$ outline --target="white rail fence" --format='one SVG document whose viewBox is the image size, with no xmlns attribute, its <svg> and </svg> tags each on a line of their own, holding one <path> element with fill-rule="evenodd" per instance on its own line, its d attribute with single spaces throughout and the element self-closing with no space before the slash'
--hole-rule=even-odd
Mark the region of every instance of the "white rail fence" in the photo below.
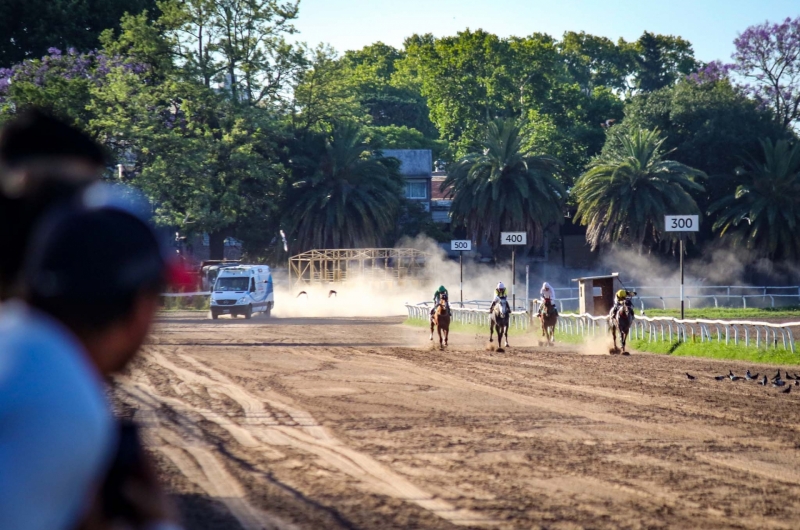
<svg viewBox="0 0 800 530">
<path fill-rule="evenodd" d="M 490 315 L 488 308 L 492 302 L 480 301 L 469 301 L 475 307 L 464 307 L 466 308 L 455 307 L 456 304 L 451 304 L 452 321 L 464 324 L 468 324 L 485 326 L 489 327 Z M 430 321 L 430 311 L 433 306 L 429 301 L 417 304 L 405 304 L 408 314 L 408 319 Z M 511 312 L 510 316 L 509 327 L 516 329 L 528 329 L 530 326 L 530 318 L 527 311 L 521 310 Z M 465 306 L 469 302 L 464 302 Z"/>
<path fill-rule="evenodd" d="M 652 342 L 684 342 L 719 343 L 741 345 L 746 347 L 782 349 L 797 353 L 792 328 L 800 327 L 800 322 L 776 323 L 742 320 L 679 319 L 670 317 L 649 317 L 637 314 L 631 328 L 631 337 Z M 610 332 L 607 316 L 593 316 L 588 314 L 560 313 L 557 327 L 559 332 L 568 334 L 586 336 L 604 336 Z M 490 318 L 488 308 L 491 302 L 474 300 L 464 303 L 464 308 L 452 307 L 453 321 L 468 324 L 488 326 Z M 516 329 L 529 329 L 532 324 L 532 317 L 538 310 L 538 304 L 532 301 L 531 312 L 520 310 L 512 312 L 510 326 Z M 417 304 L 405 304 L 409 319 L 429 321 L 432 303 L 424 302 Z"/>
<path fill-rule="evenodd" d="M 692 308 L 693 300 L 695 306 L 702 306 L 713 302 L 713 307 L 776 307 L 776 303 L 781 304 L 800 304 L 800 286 L 736 286 L 692 285 L 685 287 L 685 298 L 688 308 Z M 641 309 L 654 308 L 667 309 L 669 301 L 674 301 L 673 307 L 677 307 L 680 299 L 678 287 L 666 286 L 639 286 L 633 285 L 628 289 L 639 293 L 634 299 Z M 562 312 L 566 309 L 573 310 L 578 310 L 578 289 L 571 287 L 559 287 L 555 289 L 557 297 L 556 303 Z"/>
<path fill-rule="evenodd" d="M 738 345 L 743 344 L 747 347 L 784 349 L 796 353 L 792 327 L 800 327 L 800 322 L 782 323 L 696 319 L 688 319 L 682 320 L 670 317 L 650 317 L 638 315 L 631 326 L 631 337 L 651 342 L 668 341 L 672 343 L 679 341 L 713 342 Z M 587 336 L 604 335 L 610 331 L 607 317 L 584 314 L 561 314 L 558 323 L 558 330 L 564 333 Z"/>
</svg>

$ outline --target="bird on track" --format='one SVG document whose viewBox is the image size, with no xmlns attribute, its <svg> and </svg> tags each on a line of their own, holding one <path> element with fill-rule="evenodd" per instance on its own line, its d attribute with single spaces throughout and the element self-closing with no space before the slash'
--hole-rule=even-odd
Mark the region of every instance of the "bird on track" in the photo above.
<svg viewBox="0 0 800 530">
<path fill-rule="evenodd" d="M 786 394 L 790 393 L 792 387 L 790 386 L 789 385 L 786 389 L 781 391 L 782 393 Z"/>
<path fill-rule="evenodd" d="M 724 379 L 729 376 L 721 375 L 719 376 L 714 376 L 715 380 L 720 381 L 724 380 Z"/>
<path fill-rule="evenodd" d="M 792 380 L 796 379 L 794 377 L 790 375 L 788 371 L 786 371 L 785 374 L 785 379 L 788 380 Z"/>
<path fill-rule="evenodd" d="M 736 381 L 740 379 L 741 378 L 735 375 L 734 375 L 732 371 L 729 371 L 729 373 L 728 377 L 729 377 L 731 381 Z"/>
<path fill-rule="evenodd" d="M 689 380 L 695 380 L 696 378 L 696 377 L 692 375 L 687 372 L 686 375 Z"/>
<path fill-rule="evenodd" d="M 758 379 L 760 374 L 751 375 L 750 371 L 748 369 L 746 373 L 745 379 L 749 381 L 756 380 Z"/>
<path fill-rule="evenodd" d="M 786 382 L 780 379 L 779 379 L 772 381 L 772 386 L 777 387 L 781 387 L 786 385 Z"/>
<path fill-rule="evenodd" d="M 764 386 L 768 385 L 767 384 L 767 377 L 768 376 L 764 375 L 762 380 L 760 382 L 759 380 L 759 385 Z"/>
<path fill-rule="evenodd" d="M 781 379 L 781 375 L 780 370 L 778 370 L 775 376 L 772 377 L 773 380 L 776 380 Z"/>
<path fill-rule="evenodd" d="M 794 385 L 796 386 L 800 386 L 800 380 L 795 380 L 795 381 Z"/>
</svg>

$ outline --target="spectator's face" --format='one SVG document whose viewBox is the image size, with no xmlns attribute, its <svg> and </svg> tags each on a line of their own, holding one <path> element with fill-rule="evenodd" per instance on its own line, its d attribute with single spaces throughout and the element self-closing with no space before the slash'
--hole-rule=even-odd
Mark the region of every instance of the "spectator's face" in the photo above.
<svg viewBox="0 0 800 530">
<path fill-rule="evenodd" d="M 159 306 L 159 298 L 157 294 L 148 293 L 140 295 L 134 304 L 130 314 L 123 320 L 113 325 L 104 341 L 108 346 L 93 359 L 100 372 L 106 375 L 122 370 L 135 356 L 146 339 Z"/>
</svg>

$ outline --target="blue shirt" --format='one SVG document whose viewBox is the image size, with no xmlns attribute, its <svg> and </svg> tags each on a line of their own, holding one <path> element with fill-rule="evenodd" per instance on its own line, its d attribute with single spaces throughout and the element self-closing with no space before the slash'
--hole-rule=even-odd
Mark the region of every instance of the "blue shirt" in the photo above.
<svg viewBox="0 0 800 530">
<path fill-rule="evenodd" d="M 9 302 L 0 309 L 0 529 L 29 530 L 67 530 L 75 527 L 84 514 L 109 465 L 116 439 L 112 413 L 106 397 L 104 383 L 76 338 L 59 323 L 19 302 Z"/>
</svg>

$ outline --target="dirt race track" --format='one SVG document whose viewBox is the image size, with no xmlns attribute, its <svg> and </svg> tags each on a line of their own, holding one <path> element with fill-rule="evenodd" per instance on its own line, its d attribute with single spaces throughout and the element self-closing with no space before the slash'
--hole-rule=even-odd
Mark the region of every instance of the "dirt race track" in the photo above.
<svg viewBox="0 0 800 530">
<path fill-rule="evenodd" d="M 154 338 L 130 371 L 118 379 L 115 394 L 122 413 L 137 418 L 169 487 L 174 491 L 189 530 L 288 528 L 313 529 L 472 528 L 800 528 L 800 385 L 788 395 L 748 382 L 716 381 L 710 376 L 749 369 L 773 376 L 775 367 L 650 355 L 612 356 L 585 348 L 538 348 L 534 336 L 514 337 L 506 353 L 486 351 L 486 337 L 451 335 L 451 346 L 444 352 L 430 349 L 426 330 L 401 325 L 402 318 L 322 319 L 206 319 L 199 313 L 162 314 Z M 689 382 L 684 372 L 698 376 Z"/>
</svg>

